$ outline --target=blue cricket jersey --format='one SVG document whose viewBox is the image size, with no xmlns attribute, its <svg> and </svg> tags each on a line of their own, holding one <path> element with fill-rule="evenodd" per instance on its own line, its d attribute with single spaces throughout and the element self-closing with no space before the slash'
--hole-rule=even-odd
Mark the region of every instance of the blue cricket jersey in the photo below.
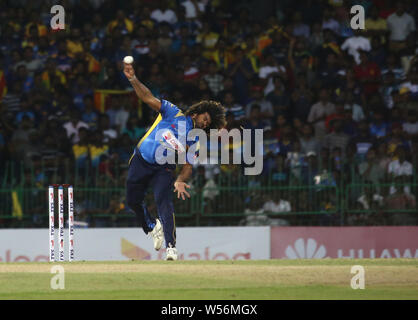
<svg viewBox="0 0 418 320">
<path fill-rule="evenodd" d="M 151 127 L 141 139 L 135 148 L 135 152 L 139 152 L 146 161 L 151 164 L 158 164 L 156 156 L 158 157 L 157 149 L 162 145 L 167 148 L 161 155 L 167 156 L 167 149 L 171 149 L 177 151 L 177 152 L 186 151 L 188 147 L 198 142 L 198 137 L 193 141 L 187 141 L 187 135 L 194 127 L 194 123 L 190 116 L 185 116 L 181 110 L 175 105 L 165 100 L 161 100 L 161 108 L 158 116 Z M 189 163 L 187 156 L 185 160 Z"/>
</svg>

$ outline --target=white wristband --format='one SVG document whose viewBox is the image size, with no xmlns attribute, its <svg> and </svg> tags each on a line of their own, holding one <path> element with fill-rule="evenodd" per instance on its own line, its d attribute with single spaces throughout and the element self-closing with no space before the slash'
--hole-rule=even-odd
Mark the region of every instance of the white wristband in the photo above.
<svg viewBox="0 0 418 320">
<path fill-rule="evenodd" d="M 132 78 L 128 78 L 128 81 L 132 82 L 132 81 L 136 79 L 136 78 L 135 74 Z"/>
</svg>

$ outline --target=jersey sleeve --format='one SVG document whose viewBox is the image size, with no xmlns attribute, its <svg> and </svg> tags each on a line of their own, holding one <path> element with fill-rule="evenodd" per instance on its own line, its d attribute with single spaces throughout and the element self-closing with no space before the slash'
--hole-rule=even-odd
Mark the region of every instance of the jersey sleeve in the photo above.
<svg viewBox="0 0 418 320">
<path fill-rule="evenodd" d="M 180 111 L 180 109 L 175 105 L 168 101 L 162 99 L 160 112 L 161 114 L 163 119 L 174 119 L 174 118 Z"/>
</svg>

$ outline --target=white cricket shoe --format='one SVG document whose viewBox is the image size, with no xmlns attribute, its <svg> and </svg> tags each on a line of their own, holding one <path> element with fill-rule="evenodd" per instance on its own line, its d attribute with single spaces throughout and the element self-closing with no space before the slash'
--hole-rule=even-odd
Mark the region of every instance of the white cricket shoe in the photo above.
<svg viewBox="0 0 418 320">
<path fill-rule="evenodd" d="M 174 247 L 170 247 L 166 249 L 166 258 L 165 260 L 169 261 L 173 261 L 177 260 L 178 256 L 177 253 L 177 249 Z"/>
<path fill-rule="evenodd" d="M 151 232 L 151 237 L 152 235 L 154 245 L 154 249 L 158 251 L 161 247 L 164 239 L 163 229 L 159 219 L 156 219 L 156 223 L 155 226 Z"/>
</svg>

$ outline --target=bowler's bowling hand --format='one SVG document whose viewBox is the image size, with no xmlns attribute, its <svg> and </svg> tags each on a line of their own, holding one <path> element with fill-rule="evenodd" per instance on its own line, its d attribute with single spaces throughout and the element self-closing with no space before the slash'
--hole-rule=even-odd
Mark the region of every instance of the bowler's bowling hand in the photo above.
<svg viewBox="0 0 418 320">
<path fill-rule="evenodd" d="M 184 201 L 185 199 L 185 195 L 189 198 L 190 198 L 190 194 L 186 191 L 186 188 L 190 188 L 190 186 L 184 182 L 175 182 L 174 185 L 174 192 L 177 192 L 177 196 L 179 200 L 180 198 L 181 197 Z"/>
<path fill-rule="evenodd" d="M 135 72 L 133 68 L 132 64 L 128 64 L 124 63 L 124 67 L 123 71 L 125 75 L 128 79 L 129 80 L 133 79 L 135 75 Z"/>
</svg>

